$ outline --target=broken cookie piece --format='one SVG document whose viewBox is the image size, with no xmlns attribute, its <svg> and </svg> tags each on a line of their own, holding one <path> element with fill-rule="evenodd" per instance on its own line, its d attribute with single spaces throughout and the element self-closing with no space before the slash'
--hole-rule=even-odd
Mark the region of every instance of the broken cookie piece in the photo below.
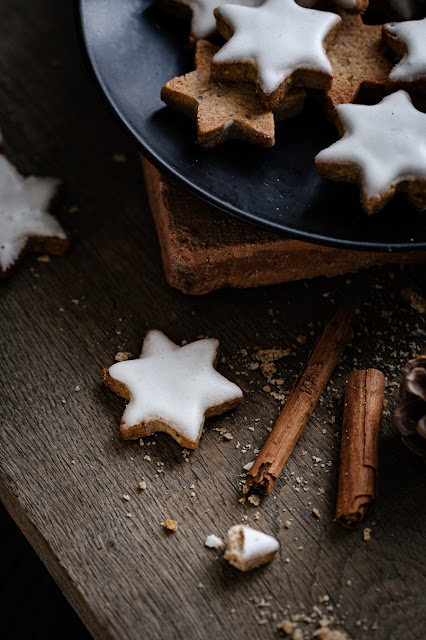
<svg viewBox="0 0 426 640">
<path fill-rule="evenodd" d="M 62 255 L 69 246 L 69 239 L 57 220 L 49 212 L 59 191 L 60 183 L 59 179 L 48 177 L 23 177 L 4 155 L 0 153 L 0 277 L 7 276 L 12 269 L 23 255 L 25 250 L 38 252 L 45 254 Z"/>
<path fill-rule="evenodd" d="M 196 120 L 197 126 L 197 140 L 202 148 L 209 149 L 229 139 L 237 139 L 264 147 L 272 147 L 275 142 L 275 129 L 274 114 L 276 120 L 281 121 L 298 114 L 303 108 L 306 95 L 304 89 L 296 89 L 290 92 L 275 114 L 263 106 L 253 85 L 245 83 L 233 83 L 225 84 L 213 81 L 210 76 L 212 58 L 219 48 L 205 40 L 198 40 L 195 55 L 195 70 L 182 76 L 171 79 L 162 89 L 161 98 L 169 106 Z"/>
<path fill-rule="evenodd" d="M 234 525 L 228 532 L 228 542 L 224 557 L 233 566 L 242 571 L 247 571 L 272 561 L 279 547 L 279 542 L 273 537 L 244 525 Z"/>
</svg>

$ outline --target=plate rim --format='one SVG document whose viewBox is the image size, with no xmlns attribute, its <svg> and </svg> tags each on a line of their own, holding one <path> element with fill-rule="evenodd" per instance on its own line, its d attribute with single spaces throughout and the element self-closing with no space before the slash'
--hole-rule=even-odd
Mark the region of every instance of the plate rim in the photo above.
<svg viewBox="0 0 426 640">
<path fill-rule="evenodd" d="M 131 139 L 141 154 L 159 170 L 163 172 L 188 191 L 205 202 L 230 215 L 266 231 L 273 232 L 285 237 L 303 242 L 336 248 L 337 249 L 367 252 L 390 253 L 406 253 L 426 251 L 426 240 L 422 242 L 378 244 L 374 242 L 364 241 L 357 241 L 334 238 L 313 232 L 307 232 L 276 223 L 272 220 L 259 219 L 253 214 L 221 200 L 200 185 L 196 184 L 169 164 L 166 159 L 156 153 L 149 143 L 142 141 L 142 137 L 116 106 L 105 85 L 102 80 L 102 75 L 97 68 L 96 62 L 92 57 L 85 30 L 84 6 L 89 0 L 75 0 L 74 11 L 78 37 L 88 71 L 101 97 L 116 121 L 123 130 Z"/>
</svg>

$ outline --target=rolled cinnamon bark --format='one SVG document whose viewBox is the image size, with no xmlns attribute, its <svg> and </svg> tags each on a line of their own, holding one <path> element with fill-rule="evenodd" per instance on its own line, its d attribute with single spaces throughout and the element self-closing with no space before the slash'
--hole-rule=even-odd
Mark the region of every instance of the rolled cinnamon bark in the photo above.
<svg viewBox="0 0 426 640">
<path fill-rule="evenodd" d="M 352 336 L 351 313 L 340 309 L 325 328 L 303 368 L 291 391 L 289 396 L 271 432 L 249 472 L 244 488 L 244 492 L 255 491 L 266 495 L 270 494 L 289 456 L 293 450 L 319 399 L 346 345 Z"/>
<path fill-rule="evenodd" d="M 345 400 L 342 433 L 340 466 L 336 514 L 335 519 L 347 528 L 353 528 L 359 525 L 370 509 L 376 498 L 378 482 L 379 454 L 379 443 L 384 399 L 385 379 L 383 373 L 374 369 L 352 371 L 346 378 Z"/>
</svg>

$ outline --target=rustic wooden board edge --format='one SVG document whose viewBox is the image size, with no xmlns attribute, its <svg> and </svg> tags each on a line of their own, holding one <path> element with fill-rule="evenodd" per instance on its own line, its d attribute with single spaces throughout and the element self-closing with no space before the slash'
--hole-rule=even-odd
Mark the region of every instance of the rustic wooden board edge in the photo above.
<svg viewBox="0 0 426 640">
<path fill-rule="evenodd" d="M 113 638 L 105 627 L 99 625 L 99 619 L 72 579 L 65 567 L 48 543 L 46 538 L 33 521 L 29 513 L 25 510 L 18 497 L 14 495 L 7 483 L 0 477 L 0 500 L 7 511 L 47 569 L 67 600 L 95 640 L 108 640 Z"/>
<path fill-rule="evenodd" d="M 276 284 L 321 276 L 332 277 L 365 268 L 387 264 L 413 264 L 426 262 L 426 252 L 407 252 L 401 253 L 367 252 L 332 248 L 287 238 L 262 230 L 230 217 L 185 191 L 163 175 L 141 155 L 149 203 L 156 226 L 160 244 L 164 272 L 168 284 L 186 294 L 197 295 L 205 294 L 217 289 L 227 287 L 245 288 Z"/>
</svg>

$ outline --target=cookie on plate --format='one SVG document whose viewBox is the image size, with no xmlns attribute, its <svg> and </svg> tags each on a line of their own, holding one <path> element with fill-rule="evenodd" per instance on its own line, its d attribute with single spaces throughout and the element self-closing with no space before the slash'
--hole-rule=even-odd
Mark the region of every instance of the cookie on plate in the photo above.
<svg viewBox="0 0 426 640">
<path fill-rule="evenodd" d="M 195 61 L 196 70 L 171 80 L 163 87 L 161 94 L 162 100 L 171 107 L 177 109 L 195 120 L 197 124 L 197 138 L 201 147 L 209 149 L 229 139 L 238 139 L 264 147 L 274 146 L 275 138 L 274 114 L 263 106 L 252 85 L 245 83 L 216 83 L 210 78 L 211 60 L 219 48 L 205 40 L 198 40 L 196 47 Z M 299 113 L 303 108 L 306 93 L 301 89 L 296 89 L 283 101 L 276 115 L 278 120 L 283 120 Z"/>
<path fill-rule="evenodd" d="M 426 95 L 426 18 L 420 20 L 416 20 L 397 23 L 389 23 L 383 26 L 383 33 L 385 41 L 392 50 L 402 58 L 389 74 L 389 85 L 390 89 L 400 88 L 421 93 Z"/>
<path fill-rule="evenodd" d="M 227 40 L 226 44 L 216 53 L 212 61 L 212 78 L 217 81 L 230 82 L 248 82 L 255 83 L 260 97 L 264 105 L 271 110 L 276 109 L 294 86 L 326 89 L 331 83 L 332 69 L 324 49 L 325 43 L 330 43 L 341 22 L 341 17 L 333 13 L 302 8 L 293 0 L 265 0 L 260 7 L 253 8 L 231 5 L 223 5 L 215 10 L 218 30 Z"/>
<path fill-rule="evenodd" d="M 419 111 L 414 107 L 409 95 L 402 90 L 385 97 L 378 105 L 344 104 L 335 109 L 342 138 L 332 145 L 318 154 L 315 159 L 316 171 L 322 176 L 330 179 L 358 183 L 361 190 L 361 202 L 367 214 L 377 213 L 398 192 L 404 193 L 414 208 L 420 211 L 426 209 L 426 114 Z"/>
<path fill-rule="evenodd" d="M 366 25 L 360 15 L 341 12 L 342 24 L 335 41 L 328 51 L 328 55 L 333 71 L 333 79 L 331 85 L 325 92 L 325 106 L 328 117 L 333 120 L 335 116 L 334 109 L 340 104 L 353 103 L 361 93 L 364 99 L 358 101 L 378 102 L 385 94 L 385 88 L 392 65 L 386 55 L 385 46 L 382 41 L 382 25 Z"/>
<path fill-rule="evenodd" d="M 102 379 L 106 386 L 129 402 L 122 417 L 120 428 L 123 439 L 136 439 L 160 432 L 167 433 L 185 448 L 192 449 L 197 447 L 204 423 L 206 417 L 215 416 L 234 408 L 242 402 L 243 394 L 239 387 L 225 378 L 215 370 L 219 353 L 219 341 L 214 339 L 203 339 L 180 347 L 167 338 L 160 330 L 149 330 L 145 336 L 141 354 L 138 359 L 118 362 L 102 371 Z"/>
</svg>

